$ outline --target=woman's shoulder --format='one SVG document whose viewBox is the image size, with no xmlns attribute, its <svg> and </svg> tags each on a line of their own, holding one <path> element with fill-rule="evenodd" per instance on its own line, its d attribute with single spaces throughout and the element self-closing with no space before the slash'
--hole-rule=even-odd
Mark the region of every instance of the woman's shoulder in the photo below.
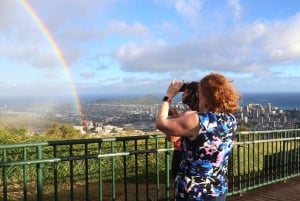
<svg viewBox="0 0 300 201">
<path fill-rule="evenodd" d="M 185 110 L 182 114 L 182 116 L 192 114 L 196 114 L 197 112 L 198 111 L 188 110 L 186 112 Z"/>
<path fill-rule="evenodd" d="M 216 120 L 221 119 L 225 120 L 226 119 L 235 120 L 235 116 L 231 113 L 225 113 L 209 112 L 198 112 L 198 115 L 201 121 L 202 118 L 202 120 L 206 119 L 211 121 L 211 120 L 215 119 Z"/>
<path fill-rule="evenodd" d="M 235 116 L 231 113 L 217 112 L 210 111 L 208 112 L 198 112 L 198 115 L 207 116 Z"/>
<path fill-rule="evenodd" d="M 212 112 L 200 113 L 200 112 L 198 113 L 199 117 L 200 127 L 205 128 L 205 130 L 209 130 L 211 129 L 216 131 L 220 129 L 224 129 L 225 130 L 229 128 L 231 128 L 235 129 L 237 124 L 236 119 L 233 114 L 229 113 L 218 113 Z"/>
</svg>

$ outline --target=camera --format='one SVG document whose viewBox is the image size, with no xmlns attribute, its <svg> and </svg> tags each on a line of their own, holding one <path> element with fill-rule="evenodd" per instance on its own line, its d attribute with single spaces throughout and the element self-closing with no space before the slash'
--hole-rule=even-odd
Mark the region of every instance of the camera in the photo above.
<svg viewBox="0 0 300 201">
<path fill-rule="evenodd" d="M 179 92 L 184 92 L 187 87 L 188 83 L 183 83 L 183 84 L 179 90 Z"/>
<path fill-rule="evenodd" d="M 179 92 L 184 92 L 187 88 L 191 90 L 193 90 L 198 87 L 199 82 L 193 81 L 188 83 L 183 83 L 183 84 L 179 90 Z"/>
</svg>

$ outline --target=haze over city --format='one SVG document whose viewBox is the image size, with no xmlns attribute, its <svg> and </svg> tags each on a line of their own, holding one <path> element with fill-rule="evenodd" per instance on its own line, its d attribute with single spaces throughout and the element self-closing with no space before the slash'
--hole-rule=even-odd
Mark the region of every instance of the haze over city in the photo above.
<svg viewBox="0 0 300 201">
<path fill-rule="evenodd" d="M 143 1 L 131 0 L 91 0 L 87 1 L 75 0 L 54 0 L 50 1 L 30 0 L 0 0 L 0 25 L 1 57 L 0 92 L 7 98 L 24 100 L 29 97 L 38 97 L 50 100 L 59 97 L 70 97 L 87 95 L 112 96 L 144 94 L 164 94 L 166 88 L 172 78 L 188 81 L 197 80 L 211 72 L 218 72 L 227 75 L 242 93 L 255 92 L 300 92 L 299 84 L 300 80 L 300 2 L 296 0 L 242 0 L 147 0 Z"/>
</svg>

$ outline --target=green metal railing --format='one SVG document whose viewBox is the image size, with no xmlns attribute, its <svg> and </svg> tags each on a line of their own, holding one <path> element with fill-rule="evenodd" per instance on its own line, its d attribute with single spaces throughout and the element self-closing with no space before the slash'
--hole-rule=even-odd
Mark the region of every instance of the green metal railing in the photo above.
<svg viewBox="0 0 300 201">
<path fill-rule="evenodd" d="M 38 143 L 0 145 L 0 170 L 3 174 L 0 178 L 0 200 L 6 201 L 17 200 L 31 201 L 66 200 L 100 200 L 114 200 L 140 200 L 171 200 L 173 196 L 173 186 L 170 176 L 172 149 L 172 144 L 167 141 L 164 135 L 156 135 L 150 136 L 140 136 L 54 141 Z M 241 132 L 236 135 L 234 151 L 230 159 L 230 167 L 228 171 L 229 183 L 229 196 L 240 193 L 272 183 L 285 180 L 300 175 L 300 129 L 251 132 Z"/>
<path fill-rule="evenodd" d="M 229 195 L 241 193 L 249 190 L 273 183 L 286 180 L 292 177 L 300 176 L 300 129 L 291 129 L 287 130 L 266 131 L 250 132 L 243 132 L 238 134 L 236 141 L 233 155 L 230 159 L 231 165 L 229 172 Z"/>
</svg>

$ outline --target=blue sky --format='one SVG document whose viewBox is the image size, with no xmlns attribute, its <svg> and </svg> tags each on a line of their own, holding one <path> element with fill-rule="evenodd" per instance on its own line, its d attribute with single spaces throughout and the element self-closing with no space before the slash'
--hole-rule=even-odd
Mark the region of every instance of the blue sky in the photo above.
<svg viewBox="0 0 300 201">
<path fill-rule="evenodd" d="M 0 44 L 0 92 L 6 96 L 20 99 L 30 96 L 34 96 L 50 98 L 62 95 L 71 95 L 72 85 L 76 87 L 79 94 L 106 95 L 164 94 L 167 87 L 172 78 L 188 81 L 197 80 L 211 72 L 219 72 L 230 78 L 235 86 L 243 93 L 252 92 L 282 92 L 291 91 L 300 92 L 300 0 L 135 0 L 53 0 L 49 1 L 33 0 L 27 1 L 40 17 L 55 40 L 68 64 L 71 74 L 71 81 L 53 49 L 38 26 L 19 0 L 0 0 Z"/>
</svg>

